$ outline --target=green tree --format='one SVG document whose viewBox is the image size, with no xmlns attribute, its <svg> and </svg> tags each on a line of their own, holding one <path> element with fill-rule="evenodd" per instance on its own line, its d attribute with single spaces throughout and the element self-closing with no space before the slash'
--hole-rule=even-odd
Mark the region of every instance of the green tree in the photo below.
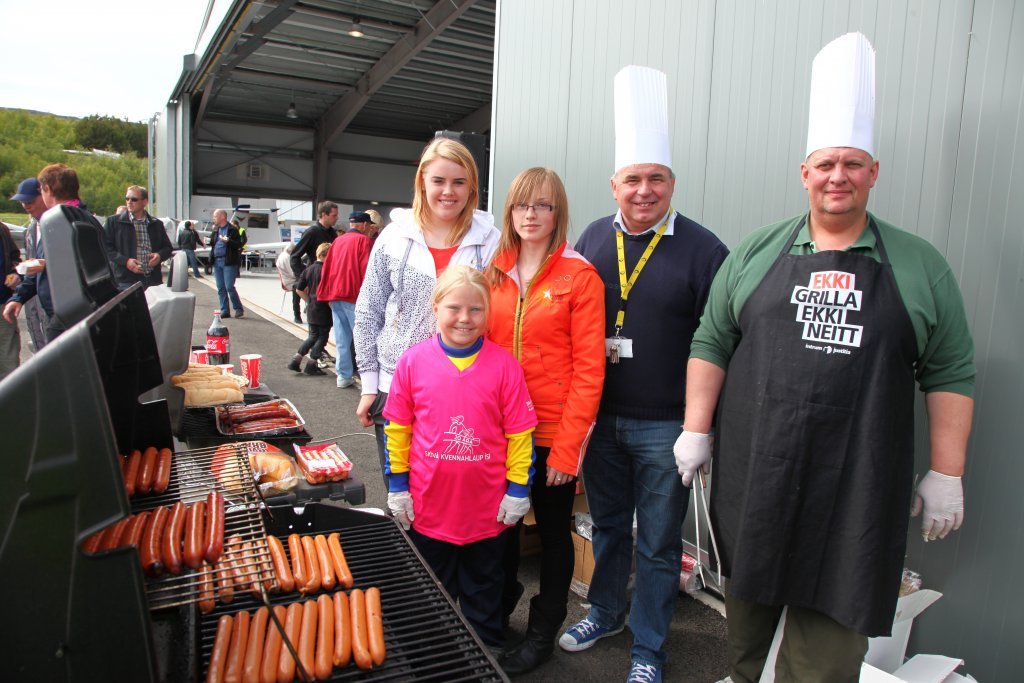
<svg viewBox="0 0 1024 683">
<path fill-rule="evenodd" d="M 81 147 L 87 149 L 98 149 L 123 153 L 132 151 L 138 156 L 146 156 L 147 152 L 146 146 L 147 132 L 146 124 L 129 122 L 106 116 L 93 115 L 77 120 L 74 125 L 76 139 Z"/>
</svg>

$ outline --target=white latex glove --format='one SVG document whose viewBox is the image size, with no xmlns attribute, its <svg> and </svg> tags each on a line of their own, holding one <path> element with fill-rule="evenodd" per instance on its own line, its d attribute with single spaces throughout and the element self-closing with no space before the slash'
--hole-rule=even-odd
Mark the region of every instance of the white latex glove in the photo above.
<svg viewBox="0 0 1024 683">
<path fill-rule="evenodd" d="M 405 530 L 409 530 L 414 519 L 413 500 L 410 491 L 402 491 L 388 493 L 388 507 L 397 521 L 402 525 Z"/>
<path fill-rule="evenodd" d="M 711 458 L 712 453 L 713 437 L 709 434 L 703 434 L 684 430 L 674 443 L 673 452 L 683 486 L 689 488 L 698 470 L 706 464 Z"/>
<path fill-rule="evenodd" d="M 918 484 L 915 501 L 911 516 L 915 517 L 920 513 L 923 506 L 924 513 L 922 521 L 922 536 L 925 541 L 943 539 L 951 532 L 960 528 L 964 515 L 964 504 L 961 478 L 942 474 L 930 469 Z"/>
<path fill-rule="evenodd" d="M 505 494 L 500 504 L 497 516 L 497 521 L 503 523 L 508 526 L 513 526 L 521 520 L 530 509 L 530 501 L 528 497 L 517 497 Z"/>
</svg>

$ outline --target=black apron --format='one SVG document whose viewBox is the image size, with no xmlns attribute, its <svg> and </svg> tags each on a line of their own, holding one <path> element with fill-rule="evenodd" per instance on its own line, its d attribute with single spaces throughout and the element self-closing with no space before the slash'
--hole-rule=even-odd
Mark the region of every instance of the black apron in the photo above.
<svg viewBox="0 0 1024 683">
<path fill-rule="evenodd" d="M 827 251 L 801 257 L 788 254 L 804 221 L 799 222 L 776 261 L 744 306 L 739 319 L 743 335 L 728 368 L 719 411 L 711 513 L 731 591 L 737 598 L 769 605 L 796 605 L 822 612 L 843 625 L 870 637 L 890 634 L 901 579 L 912 494 L 915 335 L 875 223 L 869 218 L 881 260 L 845 251 Z"/>
</svg>

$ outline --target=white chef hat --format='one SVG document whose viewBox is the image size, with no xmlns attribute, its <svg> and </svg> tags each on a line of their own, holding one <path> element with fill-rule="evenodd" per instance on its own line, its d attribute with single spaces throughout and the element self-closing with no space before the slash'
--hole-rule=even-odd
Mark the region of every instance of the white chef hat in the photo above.
<svg viewBox="0 0 1024 683">
<path fill-rule="evenodd" d="M 851 147 L 863 150 L 874 156 L 875 74 L 875 51 L 866 37 L 858 32 L 846 34 L 835 39 L 820 50 L 813 61 L 811 79 L 808 132 L 806 156 L 820 149 L 831 147 Z"/>
<path fill-rule="evenodd" d="M 614 78 L 615 152 L 615 171 L 634 164 L 656 163 L 671 168 L 671 152 L 668 133 L 667 79 L 664 73 L 653 68 L 631 65 L 622 68 Z"/>
</svg>

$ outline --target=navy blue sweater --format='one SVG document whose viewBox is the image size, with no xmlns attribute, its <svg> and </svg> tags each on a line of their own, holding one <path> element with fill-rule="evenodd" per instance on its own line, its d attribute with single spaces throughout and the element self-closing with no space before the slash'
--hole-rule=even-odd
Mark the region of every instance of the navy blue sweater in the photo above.
<svg viewBox="0 0 1024 683">
<path fill-rule="evenodd" d="M 618 364 L 607 363 L 600 412 L 641 419 L 683 421 L 685 399 L 686 366 L 691 342 L 706 303 L 712 280 L 728 253 L 726 246 L 710 231 L 678 213 L 671 234 L 663 237 L 631 290 L 621 335 L 633 341 L 633 358 L 621 358 Z M 620 301 L 620 292 L 615 233 L 612 215 L 591 223 L 577 242 L 576 249 L 596 267 L 605 284 L 606 300 L 606 337 L 612 336 Z M 639 236 L 624 234 L 627 279 L 654 235 L 653 231 Z"/>
</svg>

